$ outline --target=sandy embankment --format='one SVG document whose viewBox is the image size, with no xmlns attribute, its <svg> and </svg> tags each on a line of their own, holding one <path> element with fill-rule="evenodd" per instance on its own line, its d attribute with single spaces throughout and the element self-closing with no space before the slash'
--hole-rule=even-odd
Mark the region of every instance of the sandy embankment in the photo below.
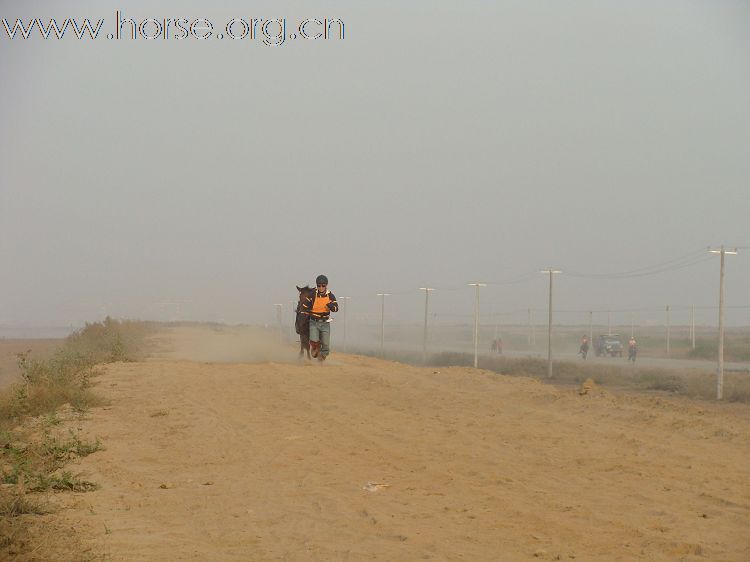
<svg viewBox="0 0 750 562">
<path fill-rule="evenodd" d="M 83 424 L 84 432 L 101 437 L 107 449 L 85 458 L 79 467 L 103 487 L 96 493 L 60 496 L 74 507 L 61 515 L 95 546 L 115 560 L 566 560 L 750 560 L 750 409 L 740 405 L 701 403 L 657 397 L 614 396 L 598 391 L 580 397 L 574 389 L 558 389 L 527 379 L 506 377 L 465 368 L 421 369 L 364 357 L 333 355 L 327 365 L 294 364 L 294 350 L 281 346 L 270 352 L 275 362 L 252 364 L 255 337 L 250 332 L 178 329 L 162 342 L 171 348 L 148 362 L 110 365 L 100 379 L 99 390 L 111 399 L 111 407 L 95 409 Z"/>
</svg>

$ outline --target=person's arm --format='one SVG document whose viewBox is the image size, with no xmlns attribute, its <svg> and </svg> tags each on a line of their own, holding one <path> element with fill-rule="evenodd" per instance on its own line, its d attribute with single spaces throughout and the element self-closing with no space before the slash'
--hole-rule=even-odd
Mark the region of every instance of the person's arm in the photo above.
<svg viewBox="0 0 750 562">
<path fill-rule="evenodd" d="M 327 308 L 328 308 L 330 312 L 337 312 L 338 310 L 338 304 L 336 299 L 333 293 L 329 293 L 330 302 L 328 303 Z"/>
</svg>

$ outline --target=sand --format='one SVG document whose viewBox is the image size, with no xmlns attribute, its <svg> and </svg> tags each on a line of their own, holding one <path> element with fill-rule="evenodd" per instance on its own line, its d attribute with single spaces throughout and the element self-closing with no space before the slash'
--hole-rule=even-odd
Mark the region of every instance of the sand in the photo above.
<svg viewBox="0 0 750 562">
<path fill-rule="evenodd" d="M 371 358 L 333 353 L 326 364 L 296 363 L 294 349 L 279 343 L 258 344 L 263 338 L 250 331 L 178 328 L 160 336 L 161 352 L 147 362 L 109 364 L 97 384 L 111 405 L 95 409 L 79 424 L 85 434 L 100 437 L 106 448 L 69 467 L 102 485 L 98 492 L 58 495 L 66 509 L 57 514 L 92 548 L 113 560 L 713 560 L 750 561 L 750 408 L 744 405 L 707 403 L 657 396 L 613 395 L 593 386 L 585 392 L 466 368 L 417 368 Z"/>
</svg>

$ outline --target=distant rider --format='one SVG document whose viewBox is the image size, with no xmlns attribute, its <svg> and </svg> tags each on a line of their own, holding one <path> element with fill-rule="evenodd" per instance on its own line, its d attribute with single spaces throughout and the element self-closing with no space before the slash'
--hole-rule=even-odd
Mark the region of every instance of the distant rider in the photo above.
<svg viewBox="0 0 750 562">
<path fill-rule="evenodd" d="M 316 286 L 317 288 L 312 306 L 309 313 L 310 319 L 309 329 L 310 343 L 310 350 L 312 357 L 317 358 L 321 361 L 325 360 L 329 353 L 330 335 L 330 312 L 338 312 L 338 305 L 335 296 L 328 289 L 328 278 L 324 275 L 319 275 L 316 279 Z"/>
<path fill-rule="evenodd" d="M 588 338 L 585 334 L 582 338 L 581 343 L 579 350 L 579 353 L 585 361 L 589 348 L 589 340 Z"/>
<path fill-rule="evenodd" d="M 632 335 L 628 343 L 628 360 L 635 362 L 637 353 L 637 344 L 635 339 Z"/>
</svg>

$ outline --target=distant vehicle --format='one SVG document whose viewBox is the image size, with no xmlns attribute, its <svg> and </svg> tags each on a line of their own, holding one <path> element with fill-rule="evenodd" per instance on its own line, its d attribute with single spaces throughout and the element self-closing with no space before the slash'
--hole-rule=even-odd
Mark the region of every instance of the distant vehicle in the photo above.
<svg viewBox="0 0 750 562">
<path fill-rule="evenodd" d="M 616 356 L 623 357 L 623 346 L 618 334 L 609 334 L 607 335 L 599 335 L 594 344 L 595 356 L 604 356 L 608 355 L 612 357 Z"/>
</svg>

